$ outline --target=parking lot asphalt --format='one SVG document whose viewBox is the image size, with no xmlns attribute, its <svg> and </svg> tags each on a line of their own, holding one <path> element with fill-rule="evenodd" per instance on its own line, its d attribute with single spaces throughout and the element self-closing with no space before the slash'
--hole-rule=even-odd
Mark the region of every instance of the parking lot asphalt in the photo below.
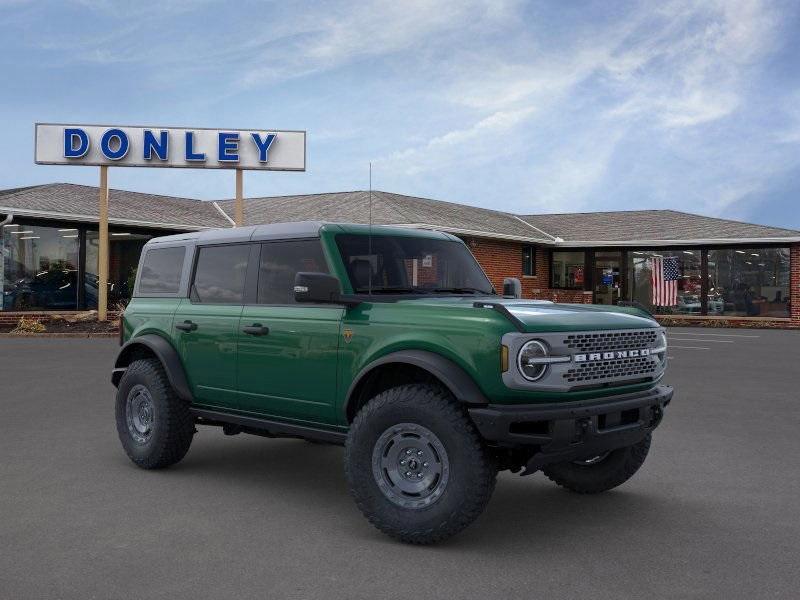
<svg viewBox="0 0 800 600">
<path fill-rule="evenodd" d="M 413 547 L 394 542 L 371 527 L 356 508 L 345 488 L 341 448 L 242 435 L 227 438 L 217 429 L 201 428 L 185 460 L 159 473 L 139 470 L 126 458 L 117 439 L 109 374 L 117 346 L 110 340 L 70 339 L 0 339 L 0 599 L 255 598 L 295 599 L 460 598 L 797 598 L 800 592 L 800 331 L 669 329 L 671 363 L 667 379 L 677 390 L 642 470 L 624 486 L 600 496 L 582 497 L 558 488 L 539 474 L 524 478 L 503 472 L 487 512 L 460 536 L 435 547 Z"/>
</svg>

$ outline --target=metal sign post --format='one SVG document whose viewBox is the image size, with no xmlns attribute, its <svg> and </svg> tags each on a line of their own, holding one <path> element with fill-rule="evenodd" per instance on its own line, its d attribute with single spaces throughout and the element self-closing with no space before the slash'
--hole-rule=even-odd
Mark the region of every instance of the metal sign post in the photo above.
<svg viewBox="0 0 800 600">
<path fill-rule="evenodd" d="M 237 227 L 240 227 L 244 225 L 243 187 L 243 173 L 242 169 L 236 169 L 236 175 L 235 192 L 236 190 L 235 203 L 234 220 Z"/>
<path fill-rule="evenodd" d="M 109 207 L 108 172 L 108 166 L 100 166 L 99 205 L 99 219 L 98 223 L 99 235 L 98 270 L 98 321 L 107 321 L 108 295 L 109 247 L 108 211 Z"/>
<path fill-rule="evenodd" d="M 306 171 L 306 133 L 302 131 L 182 128 L 130 126 L 84 125 L 37 123 L 35 127 L 35 164 L 94 166 L 100 166 L 100 181 L 98 223 L 99 227 L 98 280 L 98 320 L 107 320 L 108 306 L 109 253 L 109 207 L 108 166 L 133 167 L 207 168 L 235 170 L 235 226 L 244 226 L 243 185 L 243 173 L 244 169 L 272 171 Z"/>
</svg>

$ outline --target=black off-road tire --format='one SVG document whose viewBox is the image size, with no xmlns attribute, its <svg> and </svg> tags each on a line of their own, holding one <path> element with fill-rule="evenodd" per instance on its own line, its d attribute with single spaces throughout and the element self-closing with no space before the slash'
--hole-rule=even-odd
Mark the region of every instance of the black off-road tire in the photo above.
<svg viewBox="0 0 800 600">
<path fill-rule="evenodd" d="M 400 541 L 416 544 L 431 544 L 453 536 L 473 522 L 484 510 L 495 488 L 497 469 L 462 405 L 457 402 L 448 391 L 434 385 L 412 384 L 396 387 L 375 396 L 358 413 L 349 431 L 345 449 L 345 470 L 350 492 L 360 510 L 377 529 Z M 411 507 L 397 504 L 405 500 L 391 500 L 380 487 L 388 488 L 385 479 L 379 485 L 379 475 L 374 472 L 373 464 L 389 454 L 381 450 L 386 435 L 403 435 L 403 429 L 426 432 L 440 452 L 429 444 L 430 455 L 437 457 L 444 485 L 435 488 L 438 494 L 415 502 L 431 502 L 427 505 Z"/>
<path fill-rule="evenodd" d="M 128 457 L 138 466 L 145 469 L 158 469 L 170 466 L 180 461 L 188 451 L 195 431 L 193 419 L 186 402 L 177 397 L 160 362 L 155 359 L 142 359 L 131 362 L 119 383 L 116 399 L 116 422 L 118 435 Z M 129 421 L 128 402 L 131 394 L 135 397 L 150 397 L 150 427 L 147 433 L 140 433 Z"/>
<path fill-rule="evenodd" d="M 559 463 L 547 466 L 542 469 L 544 474 L 555 483 L 571 491 L 582 494 L 594 494 L 606 491 L 621 485 L 633 476 L 639 469 L 647 456 L 651 443 L 651 436 L 649 433 L 644 439 L 633 445 L 611 451 L 607 456 L 593 464 L 582 464 L 578 462 Z"/>
</svg>

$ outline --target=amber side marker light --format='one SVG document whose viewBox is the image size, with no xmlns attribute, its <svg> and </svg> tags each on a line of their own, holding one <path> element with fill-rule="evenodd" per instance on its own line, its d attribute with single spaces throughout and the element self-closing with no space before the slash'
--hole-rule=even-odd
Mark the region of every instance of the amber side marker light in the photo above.
<svg viewBox="0 0 800 600">
<path fill-rule="evenodd" d="M 507 346 L 501 345 L 501 372 L 507 372 L 509 368 L 509 350 Z"/>
</svg>

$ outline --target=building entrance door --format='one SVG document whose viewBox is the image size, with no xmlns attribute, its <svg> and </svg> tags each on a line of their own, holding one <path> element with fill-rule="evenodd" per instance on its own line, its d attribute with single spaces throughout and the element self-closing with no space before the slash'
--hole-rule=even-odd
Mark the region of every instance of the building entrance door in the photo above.
<svg viewBox="0 0 800 600">
<path fill-rule="evenodd" d="M 621 275 L 622 255 L 622 251 L 595 251 L 593 271 L 594 293 L 594 303 L 599 304 L 617 305 L 617 301 L 621 299 L 622 287 Z"/>
</svg>

